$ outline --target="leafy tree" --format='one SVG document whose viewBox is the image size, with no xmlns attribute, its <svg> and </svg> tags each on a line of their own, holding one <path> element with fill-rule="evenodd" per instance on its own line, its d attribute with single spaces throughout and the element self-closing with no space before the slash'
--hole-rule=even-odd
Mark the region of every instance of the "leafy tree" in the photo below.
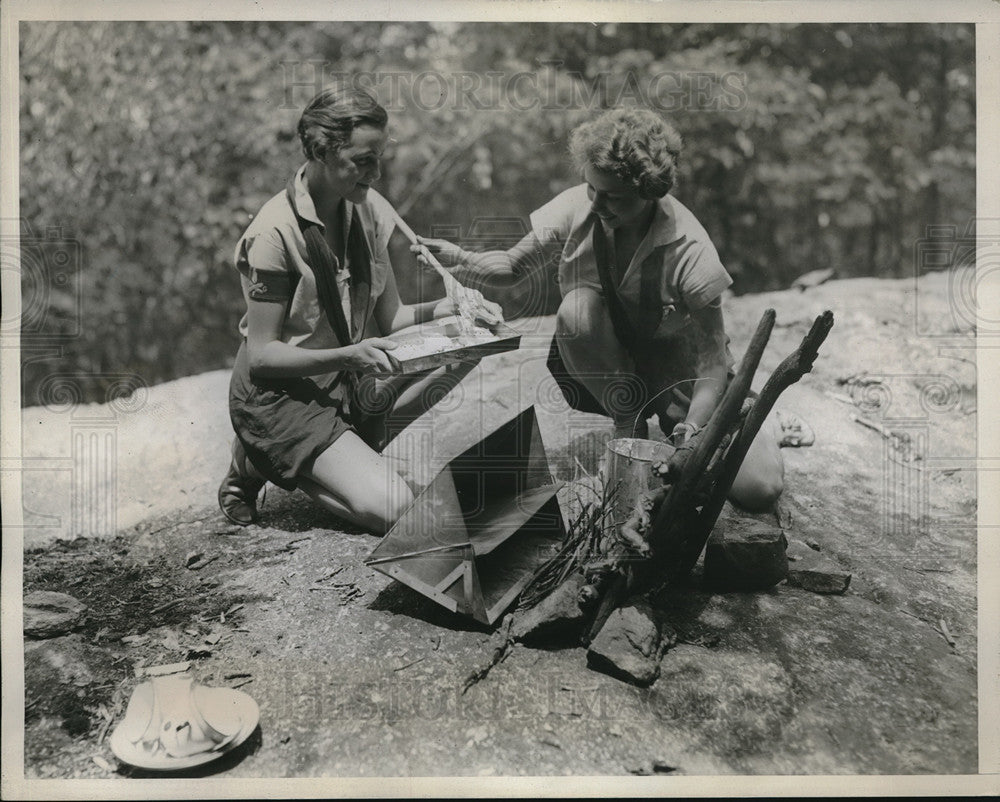
<svg viewBox="0 0 1000 802">
<path fill-rule="evenodd" d="M 34 22 L 21 25 L 21 208 L 25 235 L 38 237 L 53 228 L 80 244 L 82 297 L 73 284 L 38 287 L 38 274 L 24 270 L 25 299 L 43 305 L 48 333 L 57 335 L 58 352 L 35 349 L 26 335 L 22 402 L 37 403 L 40 382 L 54 371 L 83 373 L 87 397 L 101 400 L 115 373 L 132 372 L 153 383 L 231 364 L 237 345 L 236 324 L 243 310 L 231 253 L 250 216 L 283 185 L 302 158 L 294 128 L 303 105 L 323 84 L 354 78 L 371 86 L 389 108 L 391 138 L 380 188 L 418 232 L 458 235 L 477 248 L 506 244 L 524 232 L 529 212 L 578 180 L 566 156 L 567 137 L 577 123 L 612 105 L 640 104 L 659 108 L 673 120 L 687 140 L 677 195 L 707 226 L 741 292 L 784 287 L 806 270 L 834 266 L 840 275 L 902 276 L 911 273 L 913 246 L 932 223 L 965 227 L 975 214 L 975 103 L 974 30 L 971 25 L 643 24 L 378 23 Z M 417 268 L 399 236 L 391 244 L 400 287 L 408 300 L 441 293 L 438 277 Z M 559 296 L 551 279 L 541 276 L 506 295 L 508 310 L 520 314 L 551 313 Z M 71 324 L 79 301 L 85 320 L 79 333 Z"/>
</svg>

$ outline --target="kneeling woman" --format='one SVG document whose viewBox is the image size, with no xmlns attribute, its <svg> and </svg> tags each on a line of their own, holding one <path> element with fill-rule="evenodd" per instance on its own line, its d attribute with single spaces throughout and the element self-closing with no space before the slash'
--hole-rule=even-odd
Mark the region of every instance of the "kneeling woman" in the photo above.
<svg viewBox="0 0 1000 802">
<path fill-rule="evenodd" d="M 304 110 L 297 129 L 307 160 L 282 191 L 264 205 L 238 243 L 235 255 L 248 311 L 239 325 L 244 338 L 235 362 L 230 389 L 230 415 L 236 433 L 231 466 L 219 490 L 219 505 L 228 519 L 243 526 L 257 519 L 256 498 L 266 479 L 286 489 L 298 487 L 339 516 L 377 533 L 385 532 L 412 500 L 412 491 L 380 451 L 388 438 L 389 425 L 396 429 L 425 412 L 427 402 L 463 377 L 472 366 L 374 382 L 371 371 L 391 371 L 391 351 L 396 344 L 383 336 L 408 326 L 452 314 L 455 306 L 447 299 L 414 305 L 401 304 L 387 250 L 395 219 L 389 203 L 369 187 L 380 177 L 380 160 L 387 141 L 387 113 L 368 92 L 356 90 L 328 90 L 317 95 Z M 479 297 L 479 313 L 488 321 L 497 319 L 500 309 Z M 430 382 L 439 385 L 436 393 L 425 392 Z"/>
<path fill-rule="evenodd" d="M 656 411 L 661 429 L 678 445 L 706 425 L 725 388 L 733 363 L 724 326 L 720 295 L 732 282 L 705 230 L 690 211 L 671 195 L 682 139 L 670 124 L 649 110 L 613 110 L 573 130 L 569 150 L 585 182 L 563 192 L 531 215 L 532 231 L 511 250 L 471 253 L 443 240 L 422 240 L 423 244 L 461 274 L 491 285 L 515 281 L 530 270 L 556 262 L 562 299 L 548 365 L 570 404 L 580 410 L 613 417 L 617 436 L 647 437 L 646 417 Z M 774 503 L 783 488 L 783 465 L 772 422 L 767 422 L 752 445 L 732 489 L 731 499 L 750 509 L 763 509 Z"/>
</svg>

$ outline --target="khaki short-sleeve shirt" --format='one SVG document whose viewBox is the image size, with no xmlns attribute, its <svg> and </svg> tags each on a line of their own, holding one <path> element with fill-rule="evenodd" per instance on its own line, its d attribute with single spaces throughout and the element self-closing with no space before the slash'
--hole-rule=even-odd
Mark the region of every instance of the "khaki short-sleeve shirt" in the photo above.
<svg viewBox="0 0 1000 802">
<path fill-rule="evenodd" d="M 639 321 L 642 266 L 652 260 L 659 270 L 659 300 L 664 310 L 655 337 L 667 336 L 688 323 L 688 313 L 719 302 L 720 296 L 732 281 L 706 231 L 691 212 L 675 198 L 668 195 L 656 202 L 652 222 L 618 287 L 623 306 L 633 322 Z M 586 183 L 564 191 L 530 215 L 531 225 L 536 238 L 547 248 L 562 244 L 558 269 L 558 281 L 563 297 L 576 288 L 587 287 L 601 294 L 602 290 L 592 243 L 591 227 L 594 223 Z M 606 229 L 609 241 L 613 241 L 613 230 Z"/>
<path fill-rule="evenodd" d="M 272 301 L 286 304 L 286 313 L 280 336 L 283 342 L 306 348 L 332 348 L 340 345 L 319 303 L 315 276 L 309 263 L 306 242 L 284 190 L 265 203 L 238 242 L 235 251 L 235 265 L 240 274 L 245 299 Z M 358 215 L 373 258 L 371 266 L 371 301 L 372 305 L 385 289 L 391 265 L 388 253 L 388 244 L 394 225 L 391 206 L 381 195 L 369 188 L 365 202 L 357 204 L 346 201 L 345 239 L 353 215 Z M 293 183 L 296 206 L 303 217 L 323 227 L 307 188 L 303 165 L 296 173 Z M 350 265 L 347 261 L 338 272 L 337 281 L 347 320 L 351 320 L 350 300 L 348 284 Z M 373 319 L 369 319 L 363 337 L 380 335 Z M 240 334 L 247 337 L 247 314 L 239 323 Z"/>
</svg>

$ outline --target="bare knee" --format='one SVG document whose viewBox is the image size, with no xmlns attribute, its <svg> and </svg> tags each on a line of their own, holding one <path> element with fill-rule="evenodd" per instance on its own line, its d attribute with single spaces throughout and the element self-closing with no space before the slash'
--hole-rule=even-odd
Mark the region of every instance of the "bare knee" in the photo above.
<svg viewBox="0 0 1000 802">
<path fill-rule="evenodd" d="M 387 521 L 386 531 L 393 525 L 414 502 L 414 496 L 412 492 L 405 482 L 400 479 L 396 482 L 394 491 L 392 494 Z"/>
<path fill-rule="evenodd" d="M 784 486 L 783 478 L 779 472 L 768 471 L 746 476 L 738 476 L 731 489 L 729 495 L 730 500 L 741 507 L 750 511 L 765 511 L 771 508 L 783 492 Z"/>
<path fill-rule="evenodd" d="M 378 534 L 385 534 L 412 503 L 414 497 L 408 486 L 400 480 L 390 486 L 366 493 L 361 497 L 350 500 L 351 512 L 368 529 Z"/>
<path fill-rule="evenodd" d="M 599 294 L 590 288 L 578 288 L 567 293 L 560 305 L 556 315 L 557 333 L 562 341 L 595 336 L 598 324 L 606 315 L 604 304 Z"/>
<path fill-rule="evenodd" d="M 729 494 L 730 500 L 747 510 L 756 511 L 765 511 L 771 508 L 783 492 L 784 486 L 784 463 L 776 440 L 772 422 L 769 418 L 754 439 L 735 478 Z"/>
</svg>

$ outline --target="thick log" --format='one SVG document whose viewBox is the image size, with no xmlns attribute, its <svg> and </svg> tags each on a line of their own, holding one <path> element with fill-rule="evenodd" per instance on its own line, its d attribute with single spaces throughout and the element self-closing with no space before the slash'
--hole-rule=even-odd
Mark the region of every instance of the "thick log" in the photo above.
<svg viewBox="0 0 1000 802">
<path fill-rule="evenodd" d="M 589 645 L 599 633 L 612 613 L 623 604 L 629 595 L 629 577 L 624 573 L 615 573 L 610 582 L 608 582 L 597 606 L 595 614 L 588 628 L 581 639 L 584 645 Z"/>
<path fill-rule="evenodd" d="M 656 573 L 677 561 L 678 551 L 687 540 L 687 533 L 696 520 L 696 507 L 702 503 L 704 495 L 710 488 L 705 487 L 705 470 L 723 439 L 735 426 L 774 325 L 775 311 L 769 308 L 763 315 L 734 377 L 704 430 L 700 433 L 701 439 L 664 502 L 653 517 L 649 541 L 652 548 L 652 570 Z"/>
<path fill-rule="evenodd" d="M 612 612 L 629 598 L 667 581 L 680 579 L 690 572 L 704 548 L 751 443 L 782 392 L 811 370 L 814 361 L 833 324 L 833 314 L 828 310 L 818 317 L 797 350 L 783 361 L 769 378 L 720 464 L 707 477 L 705 472 L 724 437 L 735 425 L 774 324 L 774 309 L 764 313 L 736 374 L 705 429 L 675 453 L 671 463 L 671 473 L 678 477 L 652 520 L 649 541 L 653 551 L 650 559 L 630 563 L 608 586 L 599 603 L 595 617 L 582 641 L 587 644 L 596 636 Z"/>
<path fill-rule="evenodd" d="M 685 503 L 692 497 L 703 478 L 703 474 L 719 445 L 737 419 L 770 336 L 775 320 L 775 310 L 769 309 L 764 312 L 736 373 L 704 429 L 683 446 L 677 449 L 669 463 L 669 475 L 678 477 L 651 524 L 650 543 L 654 554 L 665 547 L 669 531 L 667 525 L 677 503 Z"/>
<path fill-rule="evenodd" d="M 688 531 L 680 558 L 674 565 L 672 571 L 685 574 L 693 568 L 716 522 L 737 474 L 751 444 L 781 393 L 811 370 L 820 346 L 825 340 L 833 325 L 833 313 L 827 310 L 815 320 L 809 332 L 803 339 L 798 349 L 782 361 L 766 382 L 748 415 L 737 437 L 725 457 L 724 465 L 710 496 L 697 518 L 694 527 Z"/>
<path fill-rule="evenodd" d="M 572 575 L 535 606 L 515 616 L 510 635 L 514 641 L 529 643 L 536 641 L 548 644 L 568 639 L 574 640 L 579 637 L 579 632 L 586 618 L 585 605 L 581 600 L 581 591 L 586 584 L 586 580 L 583 574 L 577 573 Z"/>
<path fill-rule="evenodd" d="M 677 550 L 683 530 L 691 525 L 690 515 L 694 512 L 699 491 L 704 493 L 704 474 L 723 439 L 732 429 L 739 416 L 775 322 L 775 311 L 769 308 L 763 314 L 736 373 L 705 428 L 676 451 L 669 462 L 668 474 L 677 477 L 651 521 L 648 540 L 652 553 L 650 559 L 631 563 L 625 567 L 624 572 L 609 583 L 598 605 L 594 620 L 582 640 L 589 644 L 599 632 L 612 612 L 624 603 L 627 598 L 654 583 L 654 577 L 662 576 L 663 566 L 670 561 L 670 555 Z"/>
</svg>

